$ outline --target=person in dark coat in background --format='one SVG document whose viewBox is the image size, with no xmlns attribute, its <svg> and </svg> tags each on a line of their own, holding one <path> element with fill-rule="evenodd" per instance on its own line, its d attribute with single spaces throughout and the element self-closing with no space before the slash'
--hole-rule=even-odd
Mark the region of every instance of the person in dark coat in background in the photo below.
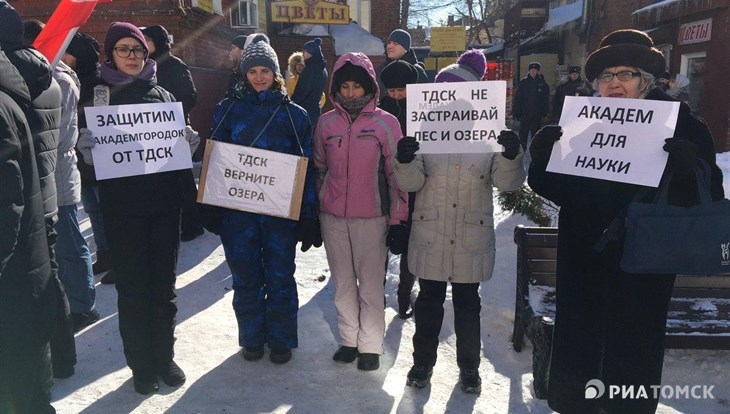
<svg viewBox="0 0 730 414">
<path fill-rule="evenodd" d="M 240 71 L 240 63 L 243 56 L 243 51 L 246 44 L 247 36 L 243 35 L 238 35 L 232 39 L 231 48 L 228 55 L 229 61 L 233 67 L 232 72 L 229 77 L 228 86 L 225 96 L 227 98 L 234 95 L 236 86 L 243 80 L 243 75 Z"/>
<path fill-rule="evenodd" d="M 407 106 L 406 85 L 418 83 L 418 70 L 411 64 L 403 60 L 396 60 L 387 65 L 381 73 L 381 79 L 387 94 L 380 100 L 379 107 L 395 116 L 400 124 L 402 134 L 406 137 L 407 118 L 406 120 Z M 410 309 L 412 304 L 411 295 L 415 281 L 415 277 L 408 268 L 407 250 L 413 211 L 415 203 L 415 192 L 410 192 L 409 197 L 409 211 L 406 226 L 406 233 L 402 240 L 406 242 L 402 245 L 390 245 L 390 251 L 394 254 L 401 254 L 398 290 L 397 289 L 398 314 L 401 319 L 408 319 L 413 313 Z"/>
<path fill-rule="evenodd" d="M 175 283 L 180 237 L 180 217 L 185 193 L 186 169 L 109 179 L 99 181 L 100 204 L 103 211 L 106 231 L 113 258 L 118 299 L 119 330 L 121 335 L 127 364 L 132 370 L 134 389 L 141 394 L 155 393 L 159 388 L 158 375 L 169 386 L 176 387 L 182 385 L 186 379 L 184 372 L 174 361 L 174 333 L 177 313 Z M 113 22 L 109 28 L 105 37 L 104 50 L 108 60 L 100 67 L 101 81 L 94 88 L 94 106 L 106 106 L 174 102 L 174 96 L 156 84 L 156 62 L 148 57 L 148 50 L 145 38 L 137 27 L 127 22 Z M 96 142 L 91 130 L 81 128 L 78 146 L 86 163 L 94 165 L 92 150 Z M 195 132 L 186 126 L 185 137 L 193 153 L 199 142 Z M 80 125 L 86 125 L 85 115 L 80 121 Z"/>
<path fill-rule="evenodd" d="M 328 74 L 327 70 L 325 66 L 326 62 L 323 55 L 321 47 L 321 38 L 316 38 L 313 40 L 305 43 L 303 47 L 304 69 L 300 75 L 297 84 L 291 97 L 291 100 L 306 110 L 313 128 L 316 127 L 321 112 L 321 108 L 319 104 L 327 82 Z"/>
<path fill-rule="evenodd" d="M 386 42 L 386 60 L 376 68 L 376 77 L 379 89 L 381 94 L 381 98 L 387 95 L 386 90 L 381 78 L 381 74 L 384 68 L 390 63 L 396 60 L 403 60 L 414 66 L 418 72 L 418 83 L 428 83 L 428 77 L 426 73 L 422 62 L 419 62 L 414 51 L 411 47 L 411 37 L 409 33 L 402 29 L 395 29 L 389 36 Z"/>
<path fill-rule="evenodd" d="M 528 75 L 519 81 L 514 97 L 512 112 L 515 121 L 520 121 L 519 133 L 521 144 L 526 151 L 527 148 L 529 135 L 534 136 L 542 124 L 542 119 L 549 113 L 549 100 L 550 94 L 549 87 L 545 81 L 543 76 L 539 73 L 541 66 L 539 62 L 532 62 L 528 64 L 529 71 Z"/>
<path fill-rule="evenodd" d="M 56 413 L 50 402 L 52 381 L 49 343 L 57 308 L 57 298 L 53 284 L 44 214 L 43 202 L 31 133 L 21 107 L 31 107 L 31 96 L 23 78 L 7 58 L 0 45 L 0 147 L 0 241 L 0 413 L 35 414 Z M 3 29 L 18 30 L 22 37 L 22 24 L 12 26 L 4 24 Z M 9 5 L 0 0 L 0 16 L 8 12 Z"/>
<path fill-rule="evenodd" d="M 255 361 L 263 358 L 266 344 L 271 349 L 270 360 L 276 364 L 284 364 L 292 358 L 292 349 L 298 347 L 297 321 L 298 307 L 297 285 L 294 278 L 296 243 L 302 241 L 301 251 L 306 251 L 313 245 L 319 247 L 322 243 L 316 216 L 316 201 L 312 153 L 312 129 L 305 111 L 288 99 L 276 54 L 267 41 L 262 39 L 254 42 L 245 48 L 240 71 L 246 77 L 238 84 L 236 94 L 218 103 L 213 117 L 211 139 L 246 146 L 310 158 L 305 181 L 299 222 L 285 218 L 210 206 L 203 209 L 204 223 L 207 229 L 220 235 L 228 265 L 232 273 L 234 295 L 233 306 L 238 324 L 238 343 L 243 348 L 242 357 L 248 361 Z"/>
<path fill-rule="evenodd" d="M 567 81 L 557 87 L 554 95 L 552 108 L 553 112 L 552 118 L 555 123 L 559 122 L 564 102 L 566 96 L 593 96 L 593 87 L 581 77 L 581 66 L 571 66 L 569 69 L 569 77 Z"/>
<path fill-rule="evenodd" d="M 94 275 L 106 272 L 100 280 L 102 284 L 112 284 L 116 282 L 116 277 L 112 267 L 112 260 L 107 241 L 102 212 L 100 206 L 98 185 L 95 172 L 93 167 L 83 162 L 78 162 L 77 167 L 81 176 L 81 199 L 84 210 L 88 216 L 91 224 L 96 250 L 96 260 L 93 264 L 93 271 Z M 74 70 L 81 83 L 78 108 L 79 128 L 85 128 L 83 107 L 93 106 L 94 94 L 93 87 L 100 82 L 100 67 L 99 62 L 100 46 L 94 38 L 78 31 L 74 36 L 61 59 L 66 64 Z M 77 158 L 81 161 L 81 153 L 77 150 Z"/>
<path fill-rule="evenodd" d="M 195 85 L 187 65 L 181 59 L 171 54 L 171 45 L 168 32 L 163 26 L 155 25 L 144 28 L 142 32 L 145 36 L 150 52 L 149 58 L 155 60 L 157 64 L 157 84 L 172 94 L 178 102 L 182 103 L 186 124 L 190 125 L 189 113 L 197 102 L 197 94 Z M 189 170 L 185 203 L 183 207 L 181 227 L 181 241 L 190 241 L 203 234 L 204 230 L 199 218 L 199 214 L 197 206 L 197 188 L 192 170 Z"/>
<path fill-rule="evenodd" d="M 58 309 L 55 326 L 50 343 L 53 372 L 54 378 L 66 378 L 73 375 L 77 360 L 74 333 L 74 320 L 89 322 L 88 314 L 95 308 L 95 286 L 90 252 L 79 227 L 76 204 L 80 201 L 80 178 L 76 163 L 75 145 L 78 136 L 77 109 L 79 90 L 79 82 L 74 72 L 62 62 L 58 62 L 53 71 L 53 76 L 60 86 L 62 95 L 62 108 L 55 174 L 56 193 L 58 208 L 58 217 L 54 228 L 57 234 L 57 242 L 55 252 L 58 263 L 58 277 L 53 279 L 57 290 Z M 37 20 L 24 21 L 24 46 L 30 47 L 45 25 Z"/>
<path fill-rule="evenodd" d="M 547 125 L 536 134 L 530 149 L 532 156 L 527 182 L 535 192 L 560 206 L 557 266 L 556 312 L 549 377 L 548 405 L 560 413 L 654 414 L 658 403 L 650 388 L 661 384 L 666 318 L 675 276 L 671 274 L 628 274 L 620 268 L 624 240 L 609 243 L 601 253 L 592 248 L 613 220 L 641 189 L 647 190 L 646 200 L 654 199 L 657 189 L 604 180 L 547 172 L 546 168 L 554 142 L 563 134 L 558 125 Z M 618 30 L 604 37 L 599 46 L 586 60 L 586 76 L 603 97 L 611 97 L 671 101 L 670 97 L 654 86 L 654 76 L 664 70 L 665 59 L 647 34 L 635 30 Z M 703 160 L 711 166 L 711 192 L 713 200 L 723 199 L 722 174 L 715 162 L 715 149 L 710 131 L 703 120 L 692 115 L 688 106 L 682 102 L 674 136 L 667 139 L 663 149 L 669 153 L 661 182 L 673 177 L 669 185 L 669 204 L 686 206 L 698 203 L 695 170 L 698 160 Z M 586 383 L 592 379 L 602 380 L 606 387 L 616 385 L 646 388 L 649 398 L 628 399 L 604 397 L 590 400 L 585 397 Z"/>
</svg>

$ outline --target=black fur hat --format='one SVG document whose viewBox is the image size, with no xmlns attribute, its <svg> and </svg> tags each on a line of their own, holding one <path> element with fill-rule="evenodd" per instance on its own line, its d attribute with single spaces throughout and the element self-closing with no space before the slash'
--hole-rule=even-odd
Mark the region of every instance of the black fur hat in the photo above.
<svg viewBox="0 0 730 414">
<path fill-rule="evenodd" d="M 664 72 L 666 63 L 663 54 L 655 48 L 652 40 L 646 33 L 631 29 L 625 29 L 612 32 L 603 38 L 597 50 L 590 54 L 586 62 L 585 69 L 587 80 L 592 81 L 605 69 L 609 67 L 622 66 L 638 67 L 656 76 Z"/>
</svg>

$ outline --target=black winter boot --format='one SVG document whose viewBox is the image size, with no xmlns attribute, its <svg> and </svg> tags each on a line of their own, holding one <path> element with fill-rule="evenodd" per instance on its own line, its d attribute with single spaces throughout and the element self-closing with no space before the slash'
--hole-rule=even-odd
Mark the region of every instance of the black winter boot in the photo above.
<svg viewBox="0 0 730 414">
<path fill-rule="evenodd" d="M 477 369 L 462 369 L 460 372 L 460 386 L 462 391 L 466 393 L 476 394 L 480 394 L 481 390 L 481 379 L 479 373 Z"/>
<path fill-rule="evenodd" d="M 166 385 L 173 387 L 181 386 L 185 383 L 186 377 L 182 369 L 176 364 L 174 360 L 171 360 L 167 363 L 159 365 L 157 371 L 157 375 L 161 377 Z"/>
<path fill-rule="evenodd" d="M 137 393 L 145 395 L 151 394 L 156 392 L 159 390 L 159 386 L 156 375 L 154 373 L 145 371 L 137 371 L 133 373 L 133 378 L 134 388 Z"/>
<path fill-rule="evenodd" d="M 358 351 L 356 347 L 342 346 L 335 352 L 333 356 L 333 360 L 337 362 L 344 363 L 349 363 L 354 362 L 358 355 Z"/>
<path fill-rule="evenodd" d="M 372 353 L 361 353 L 358 358 L 357 369 L 365 371 L 371 371 L 379 369 L 379 355 Z"/>
<path fill-rule="evenodd" d="M 410 370 L 407 375 L 407 381 L 406 385 L 411 387 L 418 388 L 424 388 L 429 384 L 433 371 L 432 367 L 414 365 Z"/>
<path fill-rule="evenodd" d="M 264 346 L 259 346 L 257 347 L 244 347 L 242 354 L 244 359 L 248 361 L 255 361 L 261 359 L 264 355 Z"/>
</svg>

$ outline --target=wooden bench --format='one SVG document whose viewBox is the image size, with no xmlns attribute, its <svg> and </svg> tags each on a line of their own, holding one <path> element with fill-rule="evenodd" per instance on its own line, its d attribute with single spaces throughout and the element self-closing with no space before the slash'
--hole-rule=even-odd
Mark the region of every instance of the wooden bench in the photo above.
<svg viewBox="0 0 730 414">
<path fill-rule="evenodd" d="M 555 310 L 555 287 L 558 229 L 553 227 L 525 227 L 520 225 L 514 229 L 514 240 L 517 245 L 517 272 L 515 315 L 513 335 L 513 349 L 520 353 L 526 334 L 533 345 L 533 384 L 537 398 L 547 399 L 547 379 L 549 368 Z M 730 349 L 730 274 L 711 275 L 677 275 L 668 314 L 666 334 L 666 347 L 686 349 Z"/>
</svg>

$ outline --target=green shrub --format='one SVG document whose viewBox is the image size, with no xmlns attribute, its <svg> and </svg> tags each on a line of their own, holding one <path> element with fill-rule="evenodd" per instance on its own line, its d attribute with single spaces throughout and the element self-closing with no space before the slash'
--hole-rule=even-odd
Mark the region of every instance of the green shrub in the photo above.
<svg viewBox="0 0 730 414">
<path fill-rule="evenodd" d="M 547 227 L 557 223 L 557 215 L 559 208 L 549 201 L 543 198 L 530 189 L 526 184 L 525 184 L 518 189 L 510 192 L 499 192 L 498 197 L 498 202 L 503 211 L 509 211 L 523 215 L 539 226 L 543 227 Z"/>
</svg>

